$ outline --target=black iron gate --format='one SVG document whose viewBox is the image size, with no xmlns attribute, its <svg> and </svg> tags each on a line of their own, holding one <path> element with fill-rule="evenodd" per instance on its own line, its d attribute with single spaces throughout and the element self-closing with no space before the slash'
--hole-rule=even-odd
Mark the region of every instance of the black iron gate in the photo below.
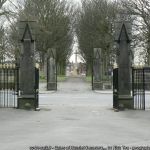
<svg viewBox="0 0 150 150">
<path fill-rule="evenodd" d="M 39 69 L 37 68 L 35 68 L 35 111 L 39 106 Z"/>
<path fill-rule="evenodd" d="M 134 109 L 143 110 L 145 110 L 145 82 L 146 84 L 145 75 L 146 71 L 145 68 L 133 68 L 132 71 L 132 92 L 134 103 Z"/>
<path fill-rule="evenodd" d="M 132 87 L 134 102 L 134 108 L 140 110 L 144 110 L 150 106 L 149 103 L 149 96 L 147 100 L 146 98 L 146 91 L 150 91 L 150 67 L 145 67 L 143 68 L 133 68 L 132 73 Z"/>
<path fill-rule="evenodd" d="M 145 90 L 150 90 L 150 68 L 148 67 L 146 68 L 132 68 L 132 93 L 134 104 L 134 109 L 139 110 L 145 110 Z M 114 69 L 113 70 L 113 108 L 117 109 L 119 108 L 118 93 L 118 68 Z"/>
<path fill-rule="evenodd" d="M 5 64 L 0 64 L 0 107 L 3 108 L 18 108 L 18 104 L 19 88 L 19 67 L 15 66 L 17 65 Z M 37 68 L 35 68 L 35 101 L 35 111 L 39 106 L 39 69 Z"/>
<path fill-rule="evenodd" d="M 18 102 L 17 100 L 19 88 L 19 68 L 17 66 L 9 64 L 1 64 L 0 67 L 0 107 L 8 107 L 6 108 L 12 107 L 17 108 L 18 106 Z"/>
<path fill-rule="evenodd" d="M 118 68 L 114 68 L 116 69 L 113 69 L 113 108 L 118 109 L 119 105 L 118 98 Z"/>
<path fill-rule="evenodd" d="M 146 67 L 142 68 L 132 68 L 132 93 L 134 105 L 133 108 L 137 110 L 145 110 L 146 106 L 146 105 L 150 105 L 148 104 L 146 104 L 146 99 L 145 101 L 146 97 L 145 99 L 146 95 L 145 93 L 146 89 L 148 92 L 150 89 L 150 67 Z M 117 68 L 113 70 L 113 108 L 114 108 L 118 109 L 119 107 L 118 94 L 118 68 Z"/>
</svg>

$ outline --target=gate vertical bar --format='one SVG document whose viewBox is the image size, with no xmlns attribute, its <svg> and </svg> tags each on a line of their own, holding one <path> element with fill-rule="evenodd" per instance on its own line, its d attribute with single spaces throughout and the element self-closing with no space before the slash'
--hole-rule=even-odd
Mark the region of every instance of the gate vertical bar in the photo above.
<svg viewBox="0 0 150 150">
<path fill-rule="evenodd" d="M 48 84 L 49 80 L 48 75 L 49 77 L 49 73 L 48 69 L 49 71 L 48 59 L 48 57 L 46 63 L 47 61 L 46 65 L 47 63 L 46 70 L 47 68 L 46 72 L 47 78 L 46 77 L 47 83 L 47 90 L 48 88 Z"/>
<path fill-rule="evenodd" d="M 1 108 L 2 95 L 2 73 L 3 73 L 0 65 L 0 106 Z"/>
<path fill-rule="evenodd" d="M 140 82 L 139 78 L 140 74 L 140 70 L 137 70 L 137 99 L 138 97 L 137 102 L 137 106 L 139 110 L 139 94 Z"/>
<path fill-rule="evenodd" d="M 39 69 L 37 68 L 35 68 L 35 109 L 36 111 L 39 106 Z"/>
<path fill-rule="evenodd" d="M 118 109 L 119 108 L 118 97 L 118 68 L 114 68 L 116 69 L 113 69 L 113 108 Z"/>
<path fill-rule="evenodd" d="M 135 90 L 134 79 L 135 81 L 134 74 L 134 68 L 132 68 L 132 94 L 133 100 L 134 102 L 134 97 L 135 93 L 134 88 Z M 133 107 L 134 107 L 134 106 L 133 105 Z"/>
<path fill-rule="evenodd" d="M 92 60 L 92 65 L 91 70 L 92 74 L 91 77 L 92 86 L 92 90 L 94 90 L 93 83 L 93 58 Z"/>
<path fill-rule="evenodd" d="M 9 72 L 7 67 L 6 72 L 6 89 L 7 99 L 6 97 L 7 101 L 6 102 L 7 104 L 6 104 L 8 108 L 8 94 L 9 94 L 8 91 L 8 78 Z"/>
<path fill-rule="evenodd" d="M 14 96 L 14 108 L 16 105 L 16 91 L 15 86 L 16 82 L 15 81 L 15 77 L 17 77 L 16 70 L 16 68 L 12 69 L 14 77 L 13 75 L 13 88 L 12 88 Z"/>
<path fill-rule="evenodd" d="M 91 82 L 92 90 L 94 90 L 94 86 L 93 88 L 94 84 L 93 86 L 94 78 L 94 72 L 93 68 L 94 70 L 93 64 L 94 66 L 94 51 L 92 51 L 92 60 L 91 65 L 92 63 L 91 70 L 91 74 L 92 72 L 91 77 Z M 87 75 L 87 68 L 86 70 L 86 77 Z"/>
<path fill-rule="evenodd" d="M 139 109 L 139 94 L 140 82 L 139 78 L 140 74 L 140 70 L 137 70 L 137 94 L 138 92 L 137 99 L 138 97 L 137 104 L 138 104 L 137 106 Z"/>
<path fill-rule="evenodd" d="M 55 53 L 55 63 L 56 67 L 55 65 L 56 69 L 55 71 L 57 72 L 55 73 L 56 75 L 55 79 L 56 77 L 56 92 L 58 89 L 58 84 L 57 86 L 58 82 L 57 76 L 58 72 L 58 69 L 57 71 L 58 67 L 57 64 L 58 66 L 57 59 L 57 50 Z"/>
<path fill-rule="evenodd" d="M 142 93 L 143 99 L 143 108 L 145 111 L 145 69 L 143 67 L 143 95 Z"/>
<path fill-rule="evenodd" d="M 19 104 L 18 100 L 19 92 L 20 88 L 19 90 L 19 67 L 16 63 L 16 75 L 17 73 L 16 82 L 16 86 L 17 100 L 17 109 L 19 109 Z"/>
<path fill-rule="evenodd" d="M 5 81 L 6 83 L 5 79 L 6 81 L 5 76 L 6 76 L 5 67 L 4 68 L 4 108 L 5 106 Z"/>
</svg>

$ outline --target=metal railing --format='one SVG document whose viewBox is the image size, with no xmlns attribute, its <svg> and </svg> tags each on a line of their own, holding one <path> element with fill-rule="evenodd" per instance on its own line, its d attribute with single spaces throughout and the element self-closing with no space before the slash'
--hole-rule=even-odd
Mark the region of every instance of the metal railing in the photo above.
<svg viewBox="0 0 150 150">
<path fill-rule="evenodd" d="M 145 70 L 146 72 L 145 68 L 133 68 L 132 71 L 132 91 L 134 103 L 134 109 L 143 110 L 145 110 L 145 82 L 146 84 L 145 75 Z"/>
<path fill-rule="evenodd" d="M 12 64 L 0 64 L 0 107 L 8 107 L 6 108 L 12 107 L 16 107 L 17 109 L 18 103 L 17 99 L 19 88 L 19 69 L 16 65 Z"/>
<path fill-rule="evenodd" d="M 113 69 L 113 108 L 118 109 L 119 107 L 118 94 L 118 68 L 114 68 L 116 69 Z"/>
</svg>

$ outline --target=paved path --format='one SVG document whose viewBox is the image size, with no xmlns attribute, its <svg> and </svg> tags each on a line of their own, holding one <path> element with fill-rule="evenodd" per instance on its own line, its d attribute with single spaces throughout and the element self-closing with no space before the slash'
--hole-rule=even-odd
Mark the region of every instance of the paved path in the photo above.
<svg viewBox="0 0 150 150">
<path fill-rule="evenodd" d="M 91 86 L 90 83 L 86 83 L 84 80 L 84 78 L 79 78 L 79 77 L 77 78 L 69 78 L 65 81 L 67 82 L 59 83 L 58 86 L 58 90 L 57 92 L 53 91 L 54 92 L 49 92 L 41 91 L 40 98 L 40 105 L 42 108 L 45 104 L 46 107 L 51 105 L 60 106 L 92 106 L 100 106 L 98 107 L 106 106 L 110 108 L 112 107 L 112 95 L 111 93 L 105 94 L 101 94 L 104 96 L 100 97 L 100 95 L 98 92 L 94 92 L 91 90 Z"/>
<path fill-rule="evenodd" d="M 59 83 L 58 88 L 59 88 L 58 92 L 53 92 L 44 94 L 44 91 L 41 91 L 40 98 L 40 104 L 41 110 L 40 112 L 11 109 L 0 109 L 0 150 L 28 150 L 30 146 L 46 146 L 44 145 L 53 146 L 57 145 L 61 146 L 68 145 L 81 146 L 85 145 L 92 146 L 107 146 L 120 145 L 133 146 L 150 145 L 150 111 L 136 111 L 128 110 L 119 112 L 115 112 L 111 109 L 112 107 L 112 94 L 103 94 L 90 91 L 90 85 L 86 83 L 80 78 L 71 78 L 63 83 Z"/>
</svg>

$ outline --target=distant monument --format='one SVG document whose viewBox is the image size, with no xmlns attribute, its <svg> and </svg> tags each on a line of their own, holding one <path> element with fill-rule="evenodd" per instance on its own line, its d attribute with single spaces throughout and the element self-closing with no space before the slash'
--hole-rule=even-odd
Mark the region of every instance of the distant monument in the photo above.
<svg viewBox="0 0 150 150">
<path fill-rule="evenodd" d="M 57 74 L 56 58 L 56 50 L 52 48 L 48 50 L 47 65 L 47 90 L 57 90 L 57 76 L 56 72 Z"/>
<path fill-rule="evenodd" d="M 73 70 L 72 75 L 74 76 L 78 76 L 79 75 L 78 66 L 78 56 L 79 52 L 76 50 L 74 54 L 75 54 L 75 62 L 73 66 Z"/>
<path fill-rule="evenodd" d="M 34 109 L 36 104 L 35 99 L 35 62 L 34 58 L 35 40 L 33 30 L 35 22 L 31 21 L 21 21 L 20 24 L 20 38 L 22 49 L 21 48 L 20 66 L 20 73 L 19 77 L 20 89 L 20 95 L 18 98 L 18 107 L 21 109 L 26 109 L 26 107 L 29 107 Z"/>
<path fill-rule="evenodd" d="M 94 48 L 94 53 L 93 68 L 93 76 L 92 74 L 93 78 L 93 82 L 92 80 L 93 83 L 92 86 L 93 90 L 102 90 L 102 85 L 103 87 L 101 79 L 101 48 Z"/>
<path fill-rule="evenodd" d="M 126 17 L 126 16 L 127 15 L 121 14 L 119 18 L 120 18 L 116 25 L 116 30 L 115 41 L 117 42 L 118 52 L 117 56 L 118 58 L 118 95 L 119 107 L 129 108 L 133 108 L 133 99 L 131 95 L 131 51 L 130 47 L 131 37 L 131 24 Z"/>
</svg>

